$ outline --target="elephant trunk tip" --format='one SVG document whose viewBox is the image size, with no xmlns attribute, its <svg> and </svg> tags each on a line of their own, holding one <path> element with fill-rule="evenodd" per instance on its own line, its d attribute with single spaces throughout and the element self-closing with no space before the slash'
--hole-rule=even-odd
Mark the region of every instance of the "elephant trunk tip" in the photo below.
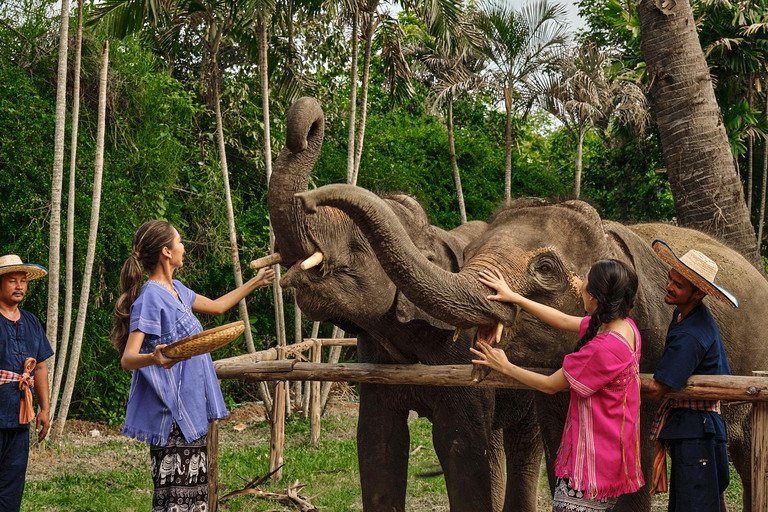
<svg viewBox="0 0 768 512">
<path fill-rule="evenodd" d="M 317 202 L 313 198 L 310 191 L 295 194 L 294 197 L 299 200 L 306 214 L 313 214 L 317 212 Z"/>
</svg>

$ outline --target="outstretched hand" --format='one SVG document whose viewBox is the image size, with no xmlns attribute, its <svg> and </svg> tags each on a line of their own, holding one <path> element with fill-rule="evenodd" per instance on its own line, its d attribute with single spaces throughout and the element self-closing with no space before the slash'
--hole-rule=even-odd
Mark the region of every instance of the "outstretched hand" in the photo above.
<svg viewBox="0 0 768 512">
<path fill-rule="evenodd" d="M 489 287 L 495 290 L 497 294 L 487 296 L 487 300 L 517 303 L 522 297 L 522 295 L 512 291 L 504 279 L 502 275 L 498 270 L 494 269 L 493 274 L 489 271 L 483 271 L 479 272 L 479 281 Z"/>
<path fill-rule="evenodd" d="M 275 272 L 271 268 L 265 267 L 261 268 L 255 277 L 257 285 L 257 287 L 262 287 L 267 286 L 274 280 L 275 276 Z"/>
<path fill-rule="evenodd" d="M 477 343 L 478 350 L 474 348 L 470 348 L 470 351 L 478 358 L 472 360 L 472 363 L 483 365 L 495 370 L 503 373 L 504 367 L 510 365 L 507 357 L 504 351 L 498 348 L 494 348 L 484 341 L 478 340 Z"/>
</svg>

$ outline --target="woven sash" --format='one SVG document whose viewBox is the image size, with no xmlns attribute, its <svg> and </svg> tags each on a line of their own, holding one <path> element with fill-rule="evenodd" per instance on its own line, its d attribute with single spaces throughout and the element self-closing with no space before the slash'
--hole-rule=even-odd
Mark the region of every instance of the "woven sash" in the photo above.
<svg viewBox="0 0 768 512">
<path fill-rule="evenodd" d="M 662 441 L 658 440 L 658 436 L 666 422 L 672 408 L 686 408 L 694 410 L 715 412 L 720 415 L 720 400 L 668 399 L 663 401 L 654 417 L 650 438 L 657 441 L 653 466 L 652 485 L 650 492 L 652 495 L 658 492 L 668 492 L 667 469 L 666 457 L 667 449 L 666 444 Z"/>
<path fill-rule="evenodd" d="M 19 382 L 19 388 L 23 393 L 20 406 L 19 424 L 25 424 L 30 423 L 35 416 L 31 391 L 34 384 L 34 379 L 31 373 L 34 369 L 37 361 L 33 358 L 26 358 L 24 364 L 24 369 L 22 374 L 6 370 L 0 370 L 0 385 L 15 382 Z"/>
</svg>

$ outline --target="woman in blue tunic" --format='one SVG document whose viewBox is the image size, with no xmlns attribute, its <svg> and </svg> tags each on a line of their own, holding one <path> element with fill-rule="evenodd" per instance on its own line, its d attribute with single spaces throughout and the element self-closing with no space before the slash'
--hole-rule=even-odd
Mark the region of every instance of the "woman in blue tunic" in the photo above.
<svg viewBox="0 0 768 512">
<path fill-rule="evenodd" d="M 134 371 L 122 434 L 150 443 L 151 469 L 154 486 L 152 512 L 171 510 L 206 511 L 208 499 L 206 435 L 210 421 L 228 416 L 209 353 L 187 359 L 170 359 L 163 356 L 162 348 L 175 341 L 202 331 L 202 327 L 193 312 L 217 315 L 225 312 L 258 287 L 267 286 L 275 276 L 273 270 L 261 269 L 256 276 L 240 287 L 215 300 L 197 294 L 173 278 L 174 271 L 183 265 L 184 246 L 176 229 L 166 221 L 154 220 L 143 224 L 134 235 L 131 254 L 122 267 L 120 279 L 121 294 L 116 304 L 111 340 L 120 353 L 122 369 Z M 144 282 L 144 270 L 149 278 Z"/>
</svg>

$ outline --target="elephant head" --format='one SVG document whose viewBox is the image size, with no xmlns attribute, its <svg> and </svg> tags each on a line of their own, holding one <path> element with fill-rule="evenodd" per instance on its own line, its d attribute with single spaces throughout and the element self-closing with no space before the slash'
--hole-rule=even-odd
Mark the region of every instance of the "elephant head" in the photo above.
<svg viewBox="0 0 768 512">
<path fill-rule="evenodd" d="M 458 272 L 448 272 L 433 265 L 419 253 L 379 198 L 365 190 L 342 185 L 330 185 L 298 196 L 308 213 L 330 206 L 344 210 L 366 235 L 378 256 L 380 263 L 399 290 L 418 307 L 444 322 L 461 329 L 477 327 L 477 336 L 491 342 L 498 342 L 512 358 L 529 366 L 558 367 L 566 353 L 572 350 L 576 340 L 574 336 L 557 331 L 513 306 L 487 300 L 490 289 L 478 281 L 479 271 L 499 270 L 513 289 L 532 299 L 549 304 L 567 313 L 577 315 L 584 313 L 580 292 L 581 282 L 594 262 L 606 258 L 616 258 L 633 265 L 631 257 L 617 241 L 621 236 L 605 228 L 597 212 L 583 201 L 568 201 L 555 204 L 539 199 L 519 199 L 501 208 L 490 219 L 488 229 L 465 247 L 463 268 Z M 641 300 L 638 313 L 643 317 L 649 315 Z M 526 343 L 514 343 L 515 338 L 523 338 Z M 562 342 L 564 336 L 570 336 L 570 342 Z"/>
<path fill-rule="evenodd" d="M 370 245 L 359 229 L 344 212 L 331 206 L 321 207 L 311 216 L 306 215 L 294 195 L 307 190 L 311 174 L 322 145 L 324 129 L 323 112 L 316 100 L 304 97 L 294 103 L 288 111 L 286 144 L 278 156 L 269 185 L 268 199 L 270 216 L 275 235 L 276 248 L 288 270 L 282 279 L 283 287 L 294 289 L 300 309 L 310 318 L 319 321 L 329 320 L 349 331 L 376 329 L 375 323 L 396 307 L 401 319 L 427 317 L 404 298 L 398 300 L 396 287 L 378 262 Z M 381 202 L 423 258 L 448 271 L 457 271 L 462 263 L 462 251 L 469 238 L 464 231 L 453 235 L 431 225 L 424 209 L 414 198 L 404 194 L 381 196 Z"/>
</svg>

